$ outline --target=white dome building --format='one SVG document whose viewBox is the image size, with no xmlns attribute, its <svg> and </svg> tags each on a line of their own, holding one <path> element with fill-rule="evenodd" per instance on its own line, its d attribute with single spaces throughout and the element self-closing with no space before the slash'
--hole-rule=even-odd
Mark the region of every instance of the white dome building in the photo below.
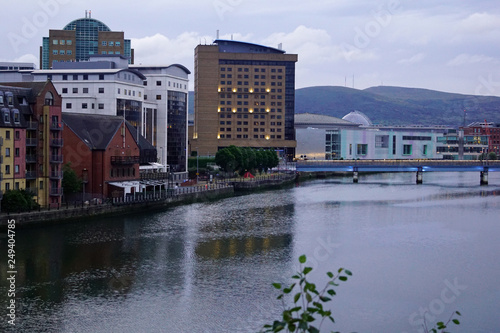
<svg viewBox="0 0 500 333">
<path fill-rule="evenodd" d="M 373 126 L 373 124 L 369 118 L 363 113 L 359 111 L 353 111 L 343 117 L 342 119 L 364 126 Z"/>
</svg>

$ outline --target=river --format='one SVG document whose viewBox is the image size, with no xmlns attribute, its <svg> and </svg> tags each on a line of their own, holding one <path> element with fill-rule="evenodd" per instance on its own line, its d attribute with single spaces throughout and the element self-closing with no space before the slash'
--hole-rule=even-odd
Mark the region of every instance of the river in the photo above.
<svg viewBox="0 0 500 333">
<path fill-rule="evenodd" d="M 488 186 L 479 186 L 479 173 L 424 173 L 424 184 L 415 186 L 415 173 L 361 175 L 358 185 L 349 178 L 334 178 L 304 182 L 288 189 L 256 193 L 217 201 L 176 207 L 160 212 L 139 212 L 133 215 L 68 224 L 16 230 L 16 328 L 7 323 L 7 237 L 1 237 L 0 298 L 3 310 L 0 331 L 25 332 L 258 332 L 264 324 L 279 319 L 282 309 L 272 282 L 290 283 L 301 254 L 307 254 L 311 278 L 320 287 L 327 281 L 325 272 L 343 267 L 352 271 L 353 276 L 336 288 L 337 294 L 329 304 L 337 323 L 324 322 L 321 331 L 364 332 L 419 332 L 424 316 L 429 326 L 439 321 L 446 321 L 456 309 L 462 313 L 460 326 L 451 325 L 451 332 L 500 332 L 500 263 L 500 173 L 491 172 Z"/>
</svg>

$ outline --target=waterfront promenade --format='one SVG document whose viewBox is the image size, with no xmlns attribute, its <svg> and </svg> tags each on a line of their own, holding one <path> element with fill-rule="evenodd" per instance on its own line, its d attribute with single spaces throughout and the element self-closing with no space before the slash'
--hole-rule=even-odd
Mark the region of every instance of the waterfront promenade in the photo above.
<svg viewBox="0 0 500 333">
<path fill-rule="evenodd" d="M 189 186 L 180 186 L 161 191 L 141 193 L 132 196 L 113 198 L 103 202 L 99 200 L 67 202 L 56 208 L 41 208 L 31 212 L 13 213 L 0 212 L 0 229 L 5 229 L 8 219 L 15 219 L 18 226 L 23 227 L 74 221 L 97 216 L 129 214 L 155 210 L 160 210 L 179 205 L 205 201 L 215 200 L 235 195 L 235 192 L 248 191 L 278 187 L 295 180 L 295 173 L 289 172 L 287 173 L 275 173 L 263 175 L 257 175 L 252 178 L 234 177 L 211 183 L 207 182 L 194 183 Z"/>
</svg>

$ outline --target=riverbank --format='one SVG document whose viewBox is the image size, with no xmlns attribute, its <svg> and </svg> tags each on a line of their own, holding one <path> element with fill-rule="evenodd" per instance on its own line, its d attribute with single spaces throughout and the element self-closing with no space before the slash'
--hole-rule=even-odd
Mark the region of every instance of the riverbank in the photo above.
<svg viewBox="0 0 500 333">
<path fill-rule="evenodd" d="M 246 179 L 246 178 L 230 180 L 224 183 L 212 184 L 204 184 L 178 188 L 168 192 L 152 194 L 142 197 L 114 200 L 109 203 L 93 203 L 77 205 L 64 205 L 56 209 L 17 213 L 0 213 L 0 230 L 6 230 L 8 220 L 16 220 L 16 227 L 20 228 L 79 221 L 83 221 L 93 217 L 115 216 L 163 210 L 180 205 L 217 200 L 245 193 L 278 188 L 294 182 L 296 177 L 294 173 L 278 174 Z"/>
</svg>

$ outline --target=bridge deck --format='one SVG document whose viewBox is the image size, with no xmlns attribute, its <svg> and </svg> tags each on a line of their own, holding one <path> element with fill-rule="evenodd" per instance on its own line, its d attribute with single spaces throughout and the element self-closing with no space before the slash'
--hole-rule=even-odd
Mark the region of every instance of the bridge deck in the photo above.
<svg viewBox="0 0 500 333">
<path fill-rule="evenodd" d="M 500 161 L 469 161 L 447 160 L 333 160 L 329 161 L 325 160 L 320 161 L 314 160 L 297 161 L 296 168 L 297 171 L 311 172 L 316 171 L 338 171 L 391 172 L 431 171 L 474 171 L 478 172 L 485 171 L 500 171 Z"/>
</svg>

